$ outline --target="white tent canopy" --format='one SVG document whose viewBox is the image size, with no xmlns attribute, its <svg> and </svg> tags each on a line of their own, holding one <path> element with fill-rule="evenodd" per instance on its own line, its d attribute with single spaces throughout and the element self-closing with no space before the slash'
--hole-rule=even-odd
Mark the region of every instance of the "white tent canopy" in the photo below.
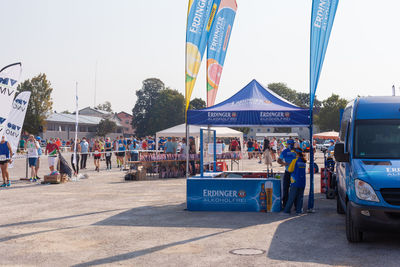
<svg viewBox="0 0 400 267">
<path fill-rule="evenodd" d="M 160 131 L 156 133 L 157 145 L 158 147 L 158 141 L 160 137 L 185 137 L 186 135 L 186 126 L 185 124 L 181 124 L 170 128 Z M 239 138 L 242 145 L 243 145 L 243 133 L 239 131 L 226 127 L 213 127 L 209 128 L 212 130 L 216 130 L 216 133 L 217 137 L 234 137 Z M 189 136 L 193 136 L 196 140 L 199 139 L 200 135 L 200 129 L 208 129 L 205 127 L 203 127 L 195 125 L 189 125 Z"/>
</svg>

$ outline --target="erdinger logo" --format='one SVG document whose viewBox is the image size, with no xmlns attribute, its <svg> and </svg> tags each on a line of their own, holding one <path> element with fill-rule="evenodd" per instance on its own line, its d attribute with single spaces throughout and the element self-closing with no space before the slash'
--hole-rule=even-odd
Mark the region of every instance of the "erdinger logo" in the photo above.
<svg viewBox="0 0 400 267">
<path fill-rule="evenodd" d="M 269 121 L 288 121 L 290 118 L 290 112 L 260 112 L 260 120 Z"/>
<path fill-rule="evenodd" d="M 242 198 L 246 197 L 246 192 L 244 190 L 240 190 L 238 193 L 238 195 L 241 199 Z"/>
<path fill-rule="evenodd" d="M 207 112 L 207 116 L 210 121 L 229 122 L 237 120 L 237 114 L 238 113 L 234 112 L 225 111 L 227 112 L 222 111 L 224 112 Z"/>
<path fill-rule="evenodd" d="M 236 112 L 232 112 L 232 117 L 235 118 L 237 117 L 237 113 Z"/>
<path fill-rule="evenodd" d="M 211 118 L 228 118 L 232 116 L 231 113 L 232 112 L 208 112 L 208 117 Z"/>
<path fill-rule="evenodd" d="M 23 112 L 26 110 L 27 102 L 21 99 L 16 99 L 13 103 L 13 108 L 17 110 L 19 110 Z"/>
</svg>

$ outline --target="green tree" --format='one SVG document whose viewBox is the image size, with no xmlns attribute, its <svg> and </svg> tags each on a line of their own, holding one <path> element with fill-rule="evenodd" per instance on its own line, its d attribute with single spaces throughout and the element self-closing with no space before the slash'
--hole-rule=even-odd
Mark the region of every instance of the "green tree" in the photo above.
<svg viewBox="0 0 400 267">
<path fill-rule="evenodd" d="M 318 119 L 314 122 L 319 125 L 320 129 L 323 131 L 328 131 L 332 130 L 339 131 L 340 125 L 339 126 L 340 120 L 340 109 L 344 109 L 348 102 L 347 100 L 339 97 L 339 95 L 333 94 L 322 102 L 322 107 L 318 115 Z"/>
<path fill-rule="evenodd" d="M 150 119 L 154 117 L 152 114 L 159 96 L 159 92 L 165 88 L 164 83 L 160 80 L 156 78 L 150 78 L 143 81 L 142 88 L 136 91 L 137 100 L 133 109 L 133 117 L 132 124 L 135 129 L 138 136 L 143 136 L 153 134 L 154 124 Z"/>
<path fill-rule="evenodd" d="M 284 83 L 280 83 L 272 83 L 268 84 L 268 88 L 286 100 L 293 103 L 297 101 L 297 92 L 294 90 L 290 88 Z"/>
<path fill-rule="evenodd" d="M 97 136 L 105 137 L 106 135 L 110 133 L 115 132 L 117 126 L 115 122 L 108 119 L 102 119 L 98 125 L 97 130 Z"/>
<path fill-rule="evenodd" d="M 185 119 L 184 113 L 185 111 L 185 98 L 181 93 L 173 89 L 167 88 L 160 91 L 157 100 L 150 117 L 152 122 L 151 126 L 148 130 L 150 131 L 145 135 L 153 134 L 158 131 L 180 124 L 184 123 Z"/>
<path fill-rule="evenodd" d="M 66 110 L 65 110 L 60 113 L 64 114 L 72 114 L 70 111 Z"/>
<path fill-rule="evenodd" d="M 111 103 L 108 101 L 106 101 L 102 104 L 100 104 L 95 107 L 95 109 L 104 111 L 108 112 L 112 112 Z"/>
<path fill-rule="evenodd" d="M 29 79 L 18 85 L 17 92 L 30 91 L 31 95 L 26 115 L 24 122 L 23 129 L 28 132 L 36 135 L 44 129 L 48 112 L 52 110 L 53 103 L 51 98 L 51 94 L 53 90 L 50 83 L 47 79 L 46 74 L 40 74 L 30 80 Z"/>
<path fill-rule="evenodd" d="M 189 106 L 189 110 L 197 110 L 202 109 L 207 107 L 206 103 L 203 99 L 199 98 L 194 98 L 194 99 L 190 101 Z"/>
</svg>

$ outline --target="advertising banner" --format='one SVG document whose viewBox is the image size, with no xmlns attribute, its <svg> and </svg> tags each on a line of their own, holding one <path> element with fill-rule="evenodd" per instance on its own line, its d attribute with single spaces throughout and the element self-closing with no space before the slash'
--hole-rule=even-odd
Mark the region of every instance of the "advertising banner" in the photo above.
<svg viewBox="0 0 400 267">
<path fill-rule="evenodd" d="M 4 126 L 4 123 L 8 116 L 12 105 L 16 90 L 17 84 L 20 78 L 22 67 L 21 63 L 15 63 L 5 67 L 0 70 L 0 135 L 2 134 L 2 130 Z"/>
<path fill-rule="evenodd" d="M 195 83 L 200 67 L 204 52 L 206 47 L 209 34 L 220 0 L 189 0 L 186 37 L 186 78 L 185 87 L 186 109 L 187 111 L 191 97 Z"/>
<path fill-rule="evenodd" d="M 214 105 L 221 76 L 228 46 L 237 9 L 237 5 L 236 0 L 221 0 L 218 11 L 215 17 L 213 25 L 209 35 L 207 53 L 207 108 Z"/>
<path fill-rule="evenodd" d="M 187 180 L 187 208 L 191 211 L 228 211 L 277 212 L 281 211 L 281 179 L 263 179 L 241 178 L 236 179 L 228 178 L 222 179 L 214 178 L 210 179 L 206 178 L 191 178 Z"/>
<path fill-rule="evenodd" d="M 31 93 L 31 92 L 27 91 L 19 93 L 13 102 L 12 107 L 7 119 L 4 124 L 3 135 L 5 136 L 7 141 L 9 142 L 12 149 L 13 153 L 15 153 L 19 142 L 22 129 Z"/>
<path fill-rule="evenodd" d="M 310 107 L 313 107 L 314 100 L 316 91 L 328 44 L 339 0 L 313 0 L 312 7 L 311 29 L 310 48 Z"/>
</svg>

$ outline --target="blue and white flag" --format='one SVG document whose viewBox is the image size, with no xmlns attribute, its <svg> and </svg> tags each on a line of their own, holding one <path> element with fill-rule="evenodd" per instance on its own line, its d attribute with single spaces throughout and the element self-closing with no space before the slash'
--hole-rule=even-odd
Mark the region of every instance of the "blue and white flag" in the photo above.
<svg viewBox="0 0 400 267">
<path fill-rule="evenodd" d="M 312 7 L 311 28 L 310 51 L 310 108 L 314 107 L 313 106 L 316 91 L 323 63 L 329 40 L 330 35 L 334 21 L 335 16 L 339 0 L 313 0 Z"/>
<path fill-rule="evenodd" d="M 21 75 L 22 67 L 21 63 L 15 63 L 5 67 L 0 70 L 0 136 L 4 134 L 2 132 L 4 128 L 4 124 L 11 110 L 14 98 L 16 92 L 16 88 Z"/>
</svg>

